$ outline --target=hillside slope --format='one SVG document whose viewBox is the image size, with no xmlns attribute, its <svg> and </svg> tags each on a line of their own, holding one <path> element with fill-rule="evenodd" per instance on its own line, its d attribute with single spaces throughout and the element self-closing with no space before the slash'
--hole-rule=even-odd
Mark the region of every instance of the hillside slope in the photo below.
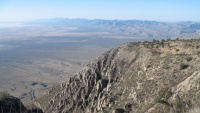
<svg viewBox="0 0 200 113">
<path fill-rule="evenodd" d="M 36 99 L 35 104 L 41 108 L 42 108 L 45 113 L 57 113 L 61 112 L 74 113 L 92 113 L 96 112 L 111 113 L 109 112 L 120 113 L 126 112 L 135 113 L 182 113 L 191 111 L 193 109 L 199 109 L 200 103 L 200 63 L 200 41 L 196 40 L 188 40 L 186 41 L 151 42 L 137 43 L 127 43 L 119 47 L 112 49 L 91 62 L 83 70 L 73 77 L 71 77 L 69 81 L 58 86 L 49 91 L 48 94 Z"/>
</svg>

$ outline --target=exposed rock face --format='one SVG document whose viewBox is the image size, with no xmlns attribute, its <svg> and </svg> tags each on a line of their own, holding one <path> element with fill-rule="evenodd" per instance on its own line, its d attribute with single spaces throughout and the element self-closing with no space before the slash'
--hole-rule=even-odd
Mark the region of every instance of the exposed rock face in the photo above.
<svg viewBox="0 0 200 113">
<path fill-rule="evenodd" d="M 27 110 L 23 104 L 21 103 L 20 99 L 10 96 L 9 96 L 5 98 L 0 100 L 1 113 L 18 113 L 27 111 Z"/>
<path fill-rule="evenodd" d="M 87 65 L 83 70 L 73 77 L 67 82 L 62 84 L 54 88 L 41 98 L 35 100 L 35 104 L 39 106 L 47 113 L 71 112 L 76 113 L 92 113 L 96 112 L 111 113 L 109 112 L 118 113 L 122 113 L 126 112 L 135 113 L 182 113 L 186 112 L 190 109 L 200 106 L 200 64 L 199 50 L 200 41 L 169 41 L 162 44 L 157 42 L 153 43 L 127 43 L 119 47 L 112 49 Z"/>
<path fill-rule="evenodd" d="M 4 98 L 1 98 L 0 101 L 0 113 L 43 113 L 41 109 L 35 108 L 31 109 L 27 109 L 20 100 L 20 99 L 17 98 L 9 95 Z"/>
</svg>

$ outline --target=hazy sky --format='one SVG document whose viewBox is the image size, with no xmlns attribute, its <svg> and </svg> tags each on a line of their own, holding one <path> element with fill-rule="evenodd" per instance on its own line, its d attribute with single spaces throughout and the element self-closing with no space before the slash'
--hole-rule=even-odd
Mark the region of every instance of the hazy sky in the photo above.
<svg viewBox="0 0 200 113">
<path fill-rule="evenodd" d="M 11 21 L 32 20 L 36 19 L 59 18 L 77 18 L 98 19 L 120 19 L 124 20 L 133 19 L 147 20 L 166 21 L 200 21 L 200 0 L 0 0 L 0 21 Z"/>
</svg>

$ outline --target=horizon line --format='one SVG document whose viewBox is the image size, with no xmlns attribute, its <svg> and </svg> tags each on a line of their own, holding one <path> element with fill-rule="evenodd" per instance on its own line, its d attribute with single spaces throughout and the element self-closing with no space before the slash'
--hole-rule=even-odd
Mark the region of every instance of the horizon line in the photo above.
<svg viewBox="0 0 200 113">
<path fill-rule="evenodd" d="M 99 20 L 112 21 L 116 20 L 117 21 L 148 21 L 157 22 L 172 23 L 188 22 L 200 22 L 200 21 L 188 20 L 177 20 L 171 21 L 173 20 L 169 21 L 171 20 L 166 21 L 168 20 L 154 20 L 148 19 L 150 20 L 146 19 L 105 19 L 101 18 L 103 19 L 99 18 L 70 18 L 60 17 L 56 17 L 54 18 L 42 18 L 34 19 L 20 20 L 15 20 L 17 21 L 11 20 L 7 20 L 9 21 L 4 20 L 0 20 L 0 23 L 4 23 L 3 22 L 7 23 L 11 22 L 9 23 L 25 22 L 29 22 L 43 20 L 59 19 L 63 19 L 78 20 Z"/>
</svg>

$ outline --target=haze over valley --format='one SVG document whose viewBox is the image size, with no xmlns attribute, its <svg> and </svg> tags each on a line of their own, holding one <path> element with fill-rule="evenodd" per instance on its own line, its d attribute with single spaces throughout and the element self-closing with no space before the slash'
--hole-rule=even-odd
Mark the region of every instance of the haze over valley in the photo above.
<svg viewBox="0 0 200 113">
<path fill-rule="evenodd" d="M 54 25 L 57 23 L 52 22 L 53 25 L 50 24 L 46 25 L 40 23 L 32 24 L 26 23 L 16 24 L 20 26 L 16 26 L 12 27 L 7 25 L 0 28 L 1 30 L 0 37 L 0 73 L 1 71 L 0 80 L 1 78 L 0 87 L 0 91 L 7 91 L 11 94 L 24 100 L 28 99 L 32 99 L 39 94 L 44 93 L 51 88 L 65 81 L 70 77 L 74 75 L 87 64 L 93 59 L 112 48 L 125 42 L 133 40 L 129 38 L 104 38 L 103 36 L 109 34 L 101 31 L 77 28 L 74 28 L 80 26 L 69 27 L 61 23 L 61 25 Z"/>
<path fill-rule="evenodd" d="M 160 40 L 170 38 L 174 39 L 177 38 L 185 39 L 194 38 L 198 38 L 200 30 L 200 23 L 196 22 L 169 23 L 163 22 L 132 20 L 125 21 L 117 20 L 98 20 L 76 19 L 49 19 L 47 20 L 40 20 L 24 22 L 19 22 L 12 25 L 5 24 L 1 28 L 0 37 L 0 65 L 1 79 L 0 86 L 1 91 L 6 91 L 15 96 L 25 99 L 35 98 L 33 96 L 43 93 L 48 90 L 53 86 L 57 85 L 67 80 L 71 76 L 75 75 L 81 69 L 93 59 L 112 48 L 120 45 L 126 42 L 135 41 L 142 41 L 156 39 Z"/>
</svg>

